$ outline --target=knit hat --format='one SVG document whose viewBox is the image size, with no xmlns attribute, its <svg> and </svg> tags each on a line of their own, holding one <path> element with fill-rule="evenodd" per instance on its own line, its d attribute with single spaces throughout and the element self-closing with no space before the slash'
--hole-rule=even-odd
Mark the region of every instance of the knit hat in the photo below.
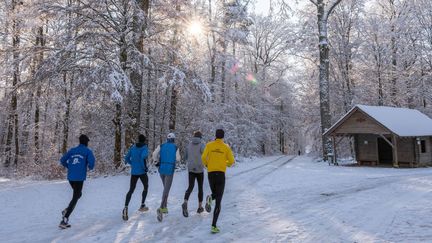
<svg viewBox="0 0 432 243">
<path fill-rule="evenodd" d="M 217 139 L 223 139 L 224 137 L 224 130 L 222 129 L 218 129 L 217 128 L 216 133 L 215 135 Z"/>
<path fill-rule="evenodd" d="M 146 139 L 145 135 L 141 134 L 139 134 L 138 138 L 138 142 L 141 143 L 146 143 Z"/>
<path fill-rule="evenodd" d="M 88 142 L 90 141 L 88 137 L 85 135 L 83 134 L 79 136 L 79 143 L 84 145 L 87 146 L 88 146 Z"/>
<path fill-rule="evenodd" d="M 174 133 L 170 133 L 167 135 L 167 139 L 175 139 L 175 134 Z"/>
<path fill-rule="evenodd" d="M 195 131 L 193 135 L 195 137 L 202 138 L 202 133 L 199 131 Z"/>
</svg>

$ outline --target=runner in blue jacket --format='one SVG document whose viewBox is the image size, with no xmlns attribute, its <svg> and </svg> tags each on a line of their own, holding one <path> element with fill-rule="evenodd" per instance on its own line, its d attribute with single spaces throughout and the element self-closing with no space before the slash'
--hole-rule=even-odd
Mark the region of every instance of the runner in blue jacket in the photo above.
<svg viewBox="0 0 432 243">
<path fill-rule="evenodd" d="M 73 190 L 73 196 L 67 208 L 62 211 L 62 220 L 59 225 L 60 228 L 64 229 L 70 227 L 69 221 L 69 217 L 74 209 L 78 200 L 82 194 L 83 183 L 86 179 L 87 171 L 87 167 L 89 170 L 93 170 L 95 165 L 95 158 L 92 151 L 88 147 L 89 138 L 85 135 L 80 135 L 79 140 L 80 144 L 78 146 L 71 149 L 65 154 L 64 154 L 60 160 L 61 165 L 68 169 L 68 173 L 67 178 Z"/>
<path fill-rule="evenodd" d="M 135 189 L 138 179 L 140 179 L 143 185 L 143 188 L 141 206 L 139 209 L 140 212 L 148 211 L 148 207 L 146 207 L 145 202 L 147 194 L 148 188 L 147 163 L 146 163 L 148 155 L 148 148 L 146 142 L 146 137 L 141 134 L 138 137 L 138 143 L 137 143 L 131 147 L 125 157 L 125 163 L 129 164 L 131 165 L 131 169 L 130 188 L 126 196 L 125 205 L 122 214 L 123 220 L 128 220 L 128 206 L 132 195 Z"/>
<path fill-rule="evenodd" d="M 153 159 L 156 164 L 159 168 L 159 172 L 164 188 L 160 208 L 157 209 L 157 220 L 162 221 L 163 217 L 163 213 L 167 214 L 168 212 L 167 205 L 168 197 L 172 182 L 175 169 L 176 162 L 179 162 L 181 158 L 177 145 L 175 143 L 175 137 L 174 133 L 169 133 L 167 136 L 167 142 L 157 147 L 153 153 Z"/>
</svg>

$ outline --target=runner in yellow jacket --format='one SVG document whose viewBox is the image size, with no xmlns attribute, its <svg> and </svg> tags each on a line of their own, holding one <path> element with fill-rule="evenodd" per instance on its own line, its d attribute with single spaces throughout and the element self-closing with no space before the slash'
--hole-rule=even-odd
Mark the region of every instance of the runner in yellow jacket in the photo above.
<svg viewBox="0 0 432 243">
<path fill-rule="evenodd" d="M 209 142 L 206 146 L 202 154 L 202 160 L 204 165 L 208 171 L 208 178 L 212 194 L 207 196 L 205 208 L 207 212 L 211 212 L 211 204 L 213 200 L 216 200 L 216 204 L 214 210 L 211 232 L 214 233 L 218 233 L 220 230 L 216 225 L 221 208 L 221 202 L 224 190 L 225 184 L 225 176 L 226 166 L 231 167 L 235 162 L 232 150 L 223 140 L 224 136 L 224 129 L 216 129 L 216 137 L 215 141 Z"/>
</svg>

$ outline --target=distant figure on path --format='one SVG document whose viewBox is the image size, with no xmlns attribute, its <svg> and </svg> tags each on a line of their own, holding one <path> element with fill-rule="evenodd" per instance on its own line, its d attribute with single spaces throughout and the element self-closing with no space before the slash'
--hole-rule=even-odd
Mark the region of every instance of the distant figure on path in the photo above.
<svg viewBox="0 0 432 243">
<path fill-rule="evenodd" d="M 202 160 L 204 165 L 208 171 L 208 178 L 212 194 L 206 197 L 206 203 L 205 208 L 207 212 L 211 211 L 212 200 L 216 200 L 216 204 L 214 210 L 212 225 L 211 230 L 212 233 L 219 233 L 220 231 L 217 226 L 217 222 L 219 214 L 221 210 L 221 203 L 224 190 L 225 186 L 225 176 L 226 166 L 231 167 L 235 162 L 232 150 L 230 149 L 229 145 L 225 144 L 223 140 L 224 136 L 224 130 L 220 128 L 216 130 L 216 137 L 215 141 L 207 143 L 202 155 Z"/>
<path fill-rule="evenodd" d="M 180 162 L 181 158 L 178 148 L 175 143 L 175 134 L 170 132 L 167 136 L 167 142 L 157 147 L 153 153 L 153 159 L 159 169 L 158 170 L 164 187 L 162 197 L 160 208 L 157 209 L 157 219 L 161 222 L 163 218 L 163 214 L 168 214 L 167 204 L 169 193 L 173 179 L 176 162 Z"/>
<path fill-rule="evenodd" d="M 205 147 L 205 145 L 202 141 L 202 133 L 199 131 L 194 131 L 193 137 L 191 141 L 187 146 L 185 150 L 184 159 L 186 161 L 188 169 L 188 178 L 189 184 L 184 197 L 184 202 L 182 205 L 182 209 L 184 217 L 188 217 L 188 202 L 190 195 L 193 190 L 195 182 L 195 178 L 197 180 L 198 190 L 198 199 L 199 205 L 196 213 L 201 213 L 205 210 L 202 206 L 203 198 L 203 190 L 204 172 L 204 168 L 201 157 Z"/>
<path fill-rule="evenodd" d="M 145 202 L 148 190 L 148 178 L 147 174 L 148 170 L 146 161 L 148 156 L 148 148 L 146 138 L 143 134 L 139 134 L 138 139 L 138 143 L 132 145 L 125 157 L 125 163 L 130 164 L 131 168 L 130 187 L 125 200 L 125 206 L 123 210 L 122 215 L 123 220 L 128 221 L 128 206 L 132 195 L 136 187 L 138 179 L 140 179 L 143 186 L 141 205 L 139 211 L 143 212 L 148 211 L 148 207 L 146 207 Z"/>
<path fill-rule="evenodd" d="M 69 150 L 60 160 L 61 165 L 68 169 L 68 173 L 67 178 L 73 190 L 73 196 L 67 208 L 62 211 L 62 219 L 59 225 L 60 228 L 65 229 L 71 226 L 68 222 L 69 221 L 69 217 L 73 211 L 79 198 L 81 197 L 82 193 L 83 184 L 86 179 L 87 171 L 87 167 L 89 170 L 93 170 L 95 165 L 95 158 L 92 151 L 88 147 L 89 138 L 85 135 L 80 135 L 79 140 L 79 145 Z"/>
</svg>

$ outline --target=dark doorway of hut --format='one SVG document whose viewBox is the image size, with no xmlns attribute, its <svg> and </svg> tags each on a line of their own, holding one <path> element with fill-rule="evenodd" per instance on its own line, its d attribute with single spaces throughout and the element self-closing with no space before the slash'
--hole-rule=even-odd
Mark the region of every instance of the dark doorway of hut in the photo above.
<svg viewBox="0 0 432 243">
<path fill-rule="evenodd" d="M 393 163 L 393 151 L 391 145 L 381 137 L 379 137 L 377 138 L 378 150 L 379 164 L 385 166 L 394 164 Z M 390 139 L 389 139 L 390 141 L 392 140 Z"/>
</svg>

